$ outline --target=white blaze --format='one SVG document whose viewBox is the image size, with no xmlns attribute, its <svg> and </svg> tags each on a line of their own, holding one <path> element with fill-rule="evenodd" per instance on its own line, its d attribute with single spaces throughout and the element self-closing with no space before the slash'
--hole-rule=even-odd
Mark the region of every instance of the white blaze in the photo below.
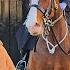
<svg viewBox="0 0 70 70">
<path fill-rule="evenodd" d="M 35 7 L 31 7 L 26 20 L 25 23 L 27 28 L 28 28 L 35 25 L 37 20 L 37 8 Z M 38 5 L 38 1 L 40 0 L 31 0 L 31 5 L 35 5 L 33 4 Z"/>
<path fill-rule="evenodd" d="M 31 7 L 31 8 L 27 17 L 26 23 L 26 27 L 34 26 L 37 20 L 37 9 L 35 7 Z"/>
</svg>

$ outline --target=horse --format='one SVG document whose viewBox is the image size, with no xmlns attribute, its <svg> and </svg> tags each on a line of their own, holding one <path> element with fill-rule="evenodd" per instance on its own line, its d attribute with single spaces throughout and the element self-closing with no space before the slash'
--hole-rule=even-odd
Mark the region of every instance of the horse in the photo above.
<svg viewBox="0 0 70 70">
<path fill-rule="evenodd" d="M 5 49 L 1 40 L 0 41 L 0 70 L 16 70 L 16 69 L 10 57 Z"/>
<path fill-rule="evenodd" d="M 26 26 L 31 35 L 36 36 L 40 37 L 39 38 L 39 40 L 38 41 L 35 49 L 37 50 L 35 52 L 33 48 L 33 50 L 31 50 L 28 63 L 27 66 L 27 70 L 70 70 L 70 53 L 69 55 L 70 51 L 70 35 L 69 33 L 67 24 L 65 18 L 63 14 L 63 12 L 59 5 L 59 0 L 30 0 L 30 10 L 28 14 L 26 22 Z"/>
</svg>

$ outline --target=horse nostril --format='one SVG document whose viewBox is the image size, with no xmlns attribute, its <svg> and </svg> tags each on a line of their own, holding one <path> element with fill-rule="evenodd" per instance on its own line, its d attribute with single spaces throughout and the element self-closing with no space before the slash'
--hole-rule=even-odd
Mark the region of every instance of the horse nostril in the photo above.
<svg viewBox="0 0 70 70">
<path fill-rule="evenodd" d="M 38 23 L 36 23 L 36 26 L 40 26 L 40 24 Z"/>
</svg>

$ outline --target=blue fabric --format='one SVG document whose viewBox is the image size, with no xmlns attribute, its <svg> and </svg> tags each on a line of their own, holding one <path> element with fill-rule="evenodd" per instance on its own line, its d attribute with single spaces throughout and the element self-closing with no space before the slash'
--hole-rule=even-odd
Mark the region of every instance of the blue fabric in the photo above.
<svg viewBox="0 0 70 70">
<path fill-rule="evenodd" d="M 16 37 L 18 44 L 18 48 L 21 49 L 23 48 L 23 50 L 30 50 L 35 47 L 37 42 L 38 38 L 37 36 L 31 36 L 27 30 L 25 25 L 21 25 L 16 33 Z"/>
<path fill-rule="evenodd" d="M 27 41 L 26 46 L 28 50 L 31 50 L 36 46 L 38 39 L 36 36 L 31 36 L 29 40 Z"/>
</svg>

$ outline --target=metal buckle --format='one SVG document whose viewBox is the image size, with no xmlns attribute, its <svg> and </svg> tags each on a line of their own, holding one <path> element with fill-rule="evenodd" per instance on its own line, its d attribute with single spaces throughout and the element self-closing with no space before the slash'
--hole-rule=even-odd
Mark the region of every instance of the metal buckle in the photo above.
<svg viewBox="0 0 70 70">
<path fill-rule="evenodd" d="M 16 70 L 26 70 L 27 67 L 26 62 L 27 61 L 21 60 L 17 63 L 16 68 Z M 23 64 L 24 64 L 24 65 L 23 66 Z M 22 67 L 24 68 L 21 68 Z"/>
</svg>

